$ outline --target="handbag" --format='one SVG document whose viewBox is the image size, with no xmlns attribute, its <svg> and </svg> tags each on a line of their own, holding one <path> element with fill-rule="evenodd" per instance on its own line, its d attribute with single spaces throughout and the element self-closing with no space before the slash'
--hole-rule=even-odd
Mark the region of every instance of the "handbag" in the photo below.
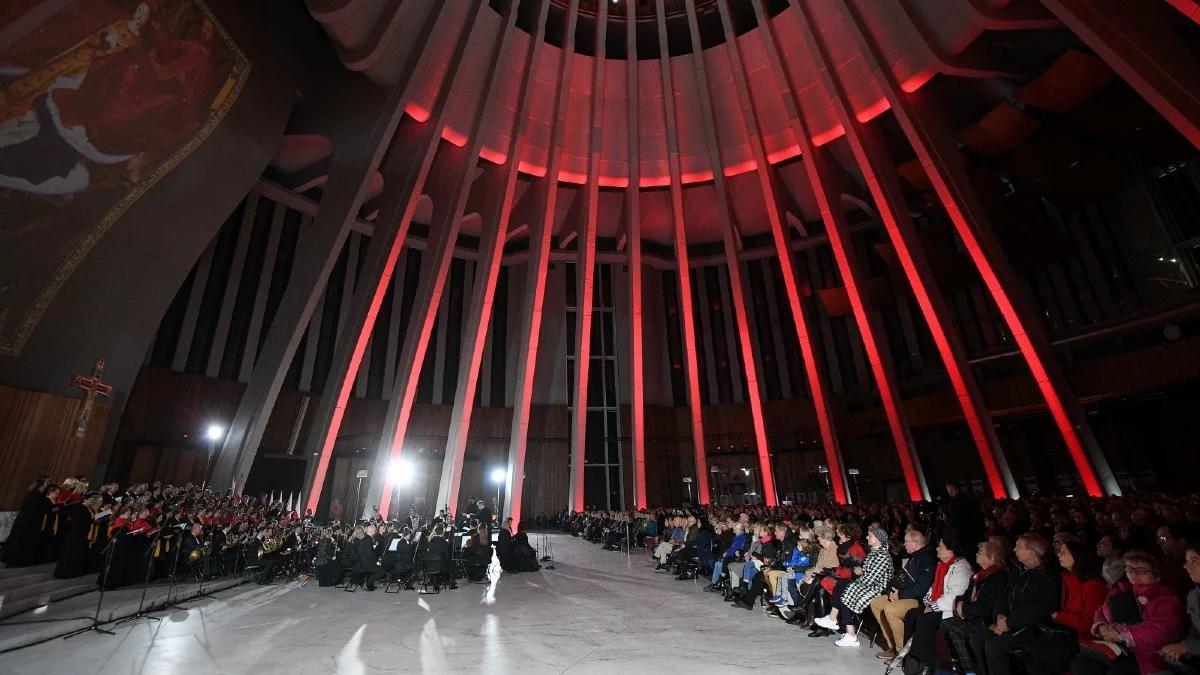
<svg viewBox="0 0 1200 675">
<path fill-rule="evenodd" d="M 1043 639 L 1051 641 L 1069 641 L 1074 642 L 1078 639 L 1078 635 L 1075 629 L 1054 621 L 1048 621 L 1037 625 L 1037 631 Z"/>
</svg>

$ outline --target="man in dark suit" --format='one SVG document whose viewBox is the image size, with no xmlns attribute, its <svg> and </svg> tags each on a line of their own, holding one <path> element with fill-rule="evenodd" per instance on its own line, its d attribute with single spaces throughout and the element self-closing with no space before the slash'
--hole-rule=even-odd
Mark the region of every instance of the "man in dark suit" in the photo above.
<svg viewBox="0 0 1200 675">
<path fill-rule="evenodd" d="M 376 591 L 375 581 L 380 575 L 381 569 L 376 549 L 375 537 L 377 533 L 375 525 L 368 525 L 366 529 L 366 535 L 354 542 L 358 560 L 356 569 L 363 574 L 363 583 L 367 591 Z"/>
</svg>

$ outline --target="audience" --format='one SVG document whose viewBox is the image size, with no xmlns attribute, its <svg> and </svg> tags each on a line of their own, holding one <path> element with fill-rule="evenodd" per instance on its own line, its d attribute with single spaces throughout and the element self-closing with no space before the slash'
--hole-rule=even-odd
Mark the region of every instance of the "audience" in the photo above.
<svg viewBox="0 0 1200 675">
<path fill-rule="evenodd" d="M 1161 653 L 1167 645 L 1176 641 L 1183 635 L 1183 618 L 1182 603 L 1174 591 L 1162 582 L 1160 561 L 1150 554 L 1134 551 L 1125 555 L 1127 580 L 1116 583 L 1088 620 L 1088 634 L 1099 640 L 1084 640 L 1080 651 L 1069 664 L 1073 675 L 1143 673 L 1156 673 L 1164 671 L 1167 664 Z"/>
<path fill-rule="evenodd" d="M 936 665 L 936 653 L 935 642 L 938 629 L 942 622 L 953 617 L 958 599 L 966 592 L 972 580 L 972 569 L 970 563 L 958 556 L 953 535 L 947 534 L 940 538 L 936 551 L 937 562 L 932 583 L 919 604 L 911 608 L 904 617 L 905 632 L 910 636 L 906 652 L 900 655 L 913 659 L 917 671 L 923 674 L 932 672 Z"/>
<path fill-rule="evenodd" d="M 946 497 L 933 504 L 786 504 L 777 508 L 712 506 L 689 510 L 658 509 L 619 514 L 600 512 L 562 513 L 544 522 L 577 533 L 623 520 L 638 535 L 631 540 L 652 554 L 654 565 L 678 579 L 703 579 L 703 590 L 722 594 L 735 607 L 754 608 L 808 630 L 813 638 L 836 635 L 836 645 L 853 648 L 872 635 L 890 669 L 903 666 L 905 674 L 920 675 L 944 669 L 981 675 L 1073 673 L 1200 673 L 1200 544 L 1200 495 L 1128 494 L 1122 497 L 1070 498 L 1027 497 L 1019 501 L 979 499 L 950 486 Z M 713 528 L 708 560 L 704 559 L 687 524 Z"/>
</svg>

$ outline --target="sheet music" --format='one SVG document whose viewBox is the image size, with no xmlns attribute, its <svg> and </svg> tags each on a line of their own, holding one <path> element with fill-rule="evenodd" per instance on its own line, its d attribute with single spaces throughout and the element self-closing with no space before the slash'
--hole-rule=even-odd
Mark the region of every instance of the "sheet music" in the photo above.
<svg viewBox="0 0 1200 675">
<path fill-rule="evenodd" d="M 398 545 L 401 540 L 400 538 L 395 538 L 391 540 L 391 541 L 387 550 L 393 552 L 397 551 Z"/>
</svg>

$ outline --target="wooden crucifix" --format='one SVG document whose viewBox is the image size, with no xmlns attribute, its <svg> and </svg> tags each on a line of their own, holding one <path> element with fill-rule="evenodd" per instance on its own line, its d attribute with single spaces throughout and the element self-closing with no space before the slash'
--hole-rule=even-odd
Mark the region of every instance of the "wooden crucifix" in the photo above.
<svg viewBox="0 0 1200 675">
<path fill-rule="evenodd" d="M 111 386 L 101 381 L 101 375 L 105 365 L 103 359 L 98 359 L 95 365 L 91 376 L 75 375 L 72 386 L 83 390 L 86 394 L 84 405 L 80 415 L 75 433 L 76 438 L 83 438 L 97 397 L 110 397 L 113 391 Z"/>
</svg>

